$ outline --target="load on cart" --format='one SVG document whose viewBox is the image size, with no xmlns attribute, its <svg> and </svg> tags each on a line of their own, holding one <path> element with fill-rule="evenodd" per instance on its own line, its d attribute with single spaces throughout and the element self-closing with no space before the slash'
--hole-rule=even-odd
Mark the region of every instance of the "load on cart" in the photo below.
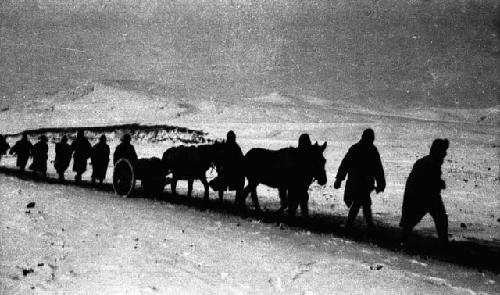
<svg viewBox="0 0 500 295">
<path fill-rule="evenodd" d="M 166 176 L 169 172 L 165 168 L 160 159 L 155 157 L 138 159 L 134 146 L 130 144 L 131 138 L 130 134 L 125 134 L 122 138 L 120 143 L 117 147 L 113 156 L 114 167 L 113 178 L 113 188 L 117 194 L 126 197 L 130 195 L 133 191 L 137 180 L 141 180 L 141 184 L 145 195 L 157 197 L 162 192 L 166 183 Z"/>
</svg>

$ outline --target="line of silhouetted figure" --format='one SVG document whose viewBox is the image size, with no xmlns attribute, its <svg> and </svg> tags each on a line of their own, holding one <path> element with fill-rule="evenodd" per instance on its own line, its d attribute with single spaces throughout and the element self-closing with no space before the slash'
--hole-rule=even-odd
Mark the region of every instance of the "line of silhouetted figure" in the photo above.
<svg viewBox="0 0 500 295">
<path fill-rule="evenodd" d="M 110 155 L 110 150 L 105 134 L 101 135 L 98 143 L 92 146 L 89 141 L 85 136 L 83 130 L 78 130 L 76 139 L 70 145 L 65 134 L 55 146 L 55 152 L 54 167 L 58 175 L 60 181 L 65 181 L 64 176 L 66 171 L 70 165 L 71 159 L 73 159 L 73 172 L 75 172 L 75 182 L 82 182 L 82 174 L 87 171 L 88 158 L 93 168 L 91 178 L 92 184 L 98 181 L 101 185 L 106 177 Z M 8 152 L 12 155 L 15 154 L 17 157 L 16 165 L 21 171 L 25 171 L 29 159 L 32 158 L 32 163 L 28 168 L 39 176 L 46 177 L 47 170 L 48 150 L 48 138 L 44 135 L 39 136 L 39 141 L 33 145 L 29 140 L 26 133 L 23 133 L 21 139 L 11 148 L 2 135 L 0 135 L 0 158 Z M 131 160 L 137 159 L 137 155 L 133 146 L 130 144 L 131 138 L 129 134 L 125 134 L 122 138 L 114 153 L 114 159 L 127 158 Z"/>
<path fill-rule="evenodd" d="M 312 143 L 308 134 L 302 134 L 299 139 L 297 148 L 284 148 L 276 151 L 254 148 L 244 155 L 236 141 L 236 134 L 230 130 L 223 144 L 222 157 L 216 160 L 217 177 L 209 183 L 213 190 L 219 191 L 220 199 L 225 190 L 236 190 L 236 204 L 244 206 L 246 196 L 251 193 L 256 210 L 260 210 L 257 198 L 256 186 L 261 183 L 278 189 L 281 203 L 280 212 L 288 207 L 288 213 L 293 216 L 299 205 L 304 216 L 308 215 L 309 186 L 315 181 L 322 185 L 326 184 L 325 160 L 322 154 L 326 147 L 326 142 L 322 145 Z M 432 142 L 429 154 L 416 161 L 407 179 L 403 199 L 401 220 L 399 225 L 402 229 L 401 243 L 405 242 L 412 230 L 428 212 L 434 220 L 439 241 L 444 244 L 448 244 L 448 218 L 440 192 L 447 187 L 441 176 L 441 168 L 449 146 L 449 140 L 437 138 Z M 384 192 L 386 185 L 385 175 L 379 152 L 374 144 L 375 136 L 374 131 L 370 128 L 363 131 L 361 139 L 349 148 L 339 166 L 334 185 L 337 190 L 345 179 L 344 201 L 349 209 L 346 225 L 347 230 L 351 228 L 361 207 L 370 234 L 374 229 L 370 195 L 372 191 Z M 67 142 L 68 138 L 64 135 L 55 148 L 54 166 L 62 182 L 72 156 L 76 182 L 80 182 L 82 175 L 87 169 L 87 161 L 90 157 L 93 168 L 91 179 L 93 183 L 98 182 L 102 183 L 105 178 L 109 162 L 110 151 L 105 135 L 101 136 L 98 143 L 92 147 L 81 129 L 70 146 Z M 41 135 L 38 142 L 32 146 L 25 133 L 10 150 L 10 154 L 17 154 L 17 167 L 24 172 L 29 158 L 34 158 L 28 169 L 45 177 L 47 170 L 48 148 L 46 135 Z M 113 155 L 113 164 L 124 157 L 132 163 L 136 163 L 138 158 L 129 134 L 124 134 Z M 187 149 L 171 148 L 164 153 L 162 161 L 167 162 L 177 157 L 181 164 L 191 161 L 195 154 L 183 155 L 182 151 L 191 151 Z M 10 149 L 4 137 L 0 135 L 0 159 Z M 208 198 L 208 184 L 203 174 L 196 179 L 204 179 L 205 197 Z M 178 178 L 189 179 L 189 186 L 192 187 L 193 178 Z M 172 190 L 175 194 L 175 180 L 172 184 Z M 183 170 L 190 165 L 185 163 Z M 245 188 L 245 176 L 248 183 Z"/>
</svg>

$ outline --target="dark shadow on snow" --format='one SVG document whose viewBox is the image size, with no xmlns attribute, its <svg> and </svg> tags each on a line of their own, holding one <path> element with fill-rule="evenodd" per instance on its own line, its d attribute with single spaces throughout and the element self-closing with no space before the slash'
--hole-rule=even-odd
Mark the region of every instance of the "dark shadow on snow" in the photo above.
<svg viewBox="0 0 500 295">
<path fill-rule="evenodd" d="M 269 211 L 263 213 L 259 213 L 253 210 L 248 210 L 243 214 L 234 204 L 234 192 L 226 193 L 226 198 L 222 203 L 211 194 L 211 200 L 207 204 L 202 197 L 195 197 L 189 198 L 182 194 L 174 196 L 170 194 L 170 189 L 166 188 L 165 192 L 161 195 L 160 200 L 167 203 L 192 207 L 200 211 L 208 210 L 220 213 L 240 216 L 261 221 L 265 223 L 278 225 L 285 224 L 292 229 L 302 229 L 321 234 L 329 234 L 363 243 L 372 244 L 385 249 L 410 255 L 416 255 L 426 259 L 434 259 L 459 265 L 492 272 L 496 274 L 500 273 L 500 245 L 493 242 L 478 239 L 466 241 L 451 241 L 449 246 L 444 248 L 439 244 L 436 237 L 425 235 L 419 232 L 414 232 L 406 248 L 399 248 L 400 229 L 380 221 L 376 223 L 376 233 L 367 236 L 364 226 L 353 228 L 349 231 L 344 230 L 345 216 L 313 212 L 308 219 L 297 217 L 295 219 L 279 218 Z M 113 188 L 111 184 L 93 185 L 88 181 L 77 183 L 72 180 L 67 180 L 63 183 L 53 177 L 41 178 L 30 172 L 21 172 L 16 169 L 5 167 L 0 167 L 0 173 L 18 177 L 24 180 L 54 184 L 61 184 L 96 189 L 113 193 Z M 131 198 L 142 198 L 142 190 L 138 184 Z"/>
</svg>

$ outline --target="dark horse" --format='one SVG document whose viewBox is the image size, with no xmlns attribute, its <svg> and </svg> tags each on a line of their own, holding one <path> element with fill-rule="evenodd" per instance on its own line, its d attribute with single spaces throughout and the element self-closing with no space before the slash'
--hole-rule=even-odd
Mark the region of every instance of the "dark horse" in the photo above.
<svg viewBox="0 0 500 295">
<path fill-rule="evenodd" d="M 212 144 L 193 146 L 180 146 L 167 149 L 164 153 L 162 159 L 163 164 L 166 170 L 172 173 L 172 177 L 171 184 L 172 194 L 176 195 L 177 180 L 188 180 L 188 196 L 191 197 L 193 183 L 195 179 L 199 179 L 203 184 L 205 189 L 204 196 L 205 200 L 208 200 L 209 194 L 209 186 L 205 174 L 207 170 L 214 166 L 223 152 L 224 144 L 217 142 Z"/>
<path fill-rule="evenodd" d="M 245 173 L 248 183 L 238 201 L 239 206 L 244 207 L 246 197 L 251 191 L 253 202 L 257 211 L 260 211 L 256 188 L 261 183 L 279 190 L 281 208 L 277 211 L 281 214 L 288 206 L 290 215 L 294 215 L 295 211 L 300 203 L 303 215 L 307 216 L 308 189 L 311 183 L 315 180 L 321 185 L 326 184 L 327 180 L 325 165 L 326 161 L 323 155 L 323 151 L 327 148 L 327 143 L 320 145 L 316 142 L 315 144 L 301 149 L 290 147 L 277 150 L 270 150 L 259 148 L 251 149 L 245 156 Z"/>
</svg>

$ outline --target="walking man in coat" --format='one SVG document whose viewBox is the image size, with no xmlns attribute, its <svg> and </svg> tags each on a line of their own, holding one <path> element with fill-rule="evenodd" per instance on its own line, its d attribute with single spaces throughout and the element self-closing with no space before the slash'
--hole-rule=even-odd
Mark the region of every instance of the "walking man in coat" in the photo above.
<svg viewBox="0 0 500 295">
<path fill-rule="evenodd" d="M 418 224 L 424 216 L 428 213 L 433 217 L 437 232 L 439 241 L 444 244 L 448 244 L 448 218 L 441 195 L 441 190 L 446 188 L 445 182 L 441 177 L 441 167 L 447 154 L 447 150 L 450 142 L 446 139 L 435 139 L 432 144 L 430 150 L 430 154 L 416 161 L 407 180 L 404 195 L 402 210 L 402 217 L 400 223 L 400 227 L 402 227 L 402 244 L 406 241 L 414 226 Z"/>
<path fill-rule="evenodd" d="M 107 140 L 106 135 L 102 134 L 98 143 L 92 147 L 91 154 L 91 163 L 93 167 L 92 175 L 91 180 L 93 185 L 97 179 L 101 185 L 105 179 L 108 166 L 109 163 L 110 149 L 106 142 Z"/>
<path fill-rule="evenodd" d="M 33 158 L 33 161 L 29 168 L 35 173 L 41 173 L 44 178 L 46 175 L 47 169 L 48 149 L 47 138 L 45 135 L 41 135 L 38 142 L 33 146 L 32 154 Z"/>
<path fill-rule="evenodd" d="M 210 182 L 213 189 L 219 191 L 219 198 L 221 202 L 223 198 L 223 192 L 226 190 L 236 190 L 236 199 L 238 200 L 240 194 L 241 194 L 245 184 L 245 178 L 243 170 L 243 163 L 244 157 L 241 148 L 237 143 L 234 131 L 230 130 L 226 136 L 226 141 L 224 147 L 224 155 L 220 165 L 217 169 L 218 177 Z"/>
<path fill-rule="evenodd" d="M 334 188 L 339 189 L 347 174 L 348 178 L 346 182 L 344 197 L 345 204 L 350 208 L 346 225 L 346 228 L 351 228 L 354 222 L 360 208 L 363 207 L 363 214 L 368 227 L 369 232 L 373 230 L 373 221 L 371 207 L 371 200 L 370 195 L 371 191 L 375 189 L 377 193 L 383 192 L 386 185 L 383 167 L 380 158 L 379 152 L 373 143 L 375 138 L 374 132 L 371 128 L 365 129 L 359 142 L 350 147 L 346 155 L 342 161 L 337 173 Z"/>
<path fill-rule="evenodd" d="M 288 211 L 291 217 L 295 215 L 299 205 L 300 205 L 302 216 L 308 217 L 309 212 L 308 207 L 309 195 L 308 191 L 309 187 L 313 181 L 312 177 L 309 179 L 294 180 L 294 184 L 292 189 L 290 189 L 286 192 L 286 199 L 280 201 L 282 202 L 281 206 L 284 207 L 283 201 L 287 201 Z M 309 134 L 304 133 L 299 136 L 297 150 L 300 170 L 305 170 L 307 166 L 308 159 L 308 155 L 312 146 L 312 143 Z"/>
<path fill-rule="evenodd" d="M 17 141 L 15 145 L 10 149 L 9 154 L 15 154 L 17 155 L 16 166 L 20 168 L 20 171 L 24 171 L 27 164 L 28 160 L 32 153 L 33 146 L 30 141 L 29 141 L 26 133 L 23 133 L 21 139 Z"/>
<path fill-rule="evenodd" d="M 67 169 L 69 166 L 71 160 L 72 150 L 71 146 L 67 143 L 68 139 L 66 135 L 64 135 L 59 143 L 56 144 L 55 149 L 55 156 L 54 167 L 59 176 L 59 181 L 64 181 L 64 174 Z"/>
<path fill-rule="evenodd" d="M 121 143 L 117 146 L 113 155 L 113 165 L 114 163 L 115 165 L 118 160 L 123 158 L 129 160 L 133 166 L 135 164 L 138 158 L 134 146 L 130 144 L 131 140 L 131 137 L 129 133 L 123 135 L 121 139 Z"/>
<path fill-rule="evenodd" d="M 2 156 L 6 154 L 10 147 L 6 140 L 4 136 L 0 134 L 0 162 L 2 158 Z"/>
<path fill-rule="evenodd" d="M 77 173 L 75 177 L 76 182 L 81 182 L 82 174 L 86 171 L 87 167 L 87 161 L 90 156 L 91 146 L 88 140 L 85 136 L 83 130 L 79 130 L 77 133 L 77 138 L 73 142 L 71 146 L 73 152 L 73 171 Z"/>
</svg>

